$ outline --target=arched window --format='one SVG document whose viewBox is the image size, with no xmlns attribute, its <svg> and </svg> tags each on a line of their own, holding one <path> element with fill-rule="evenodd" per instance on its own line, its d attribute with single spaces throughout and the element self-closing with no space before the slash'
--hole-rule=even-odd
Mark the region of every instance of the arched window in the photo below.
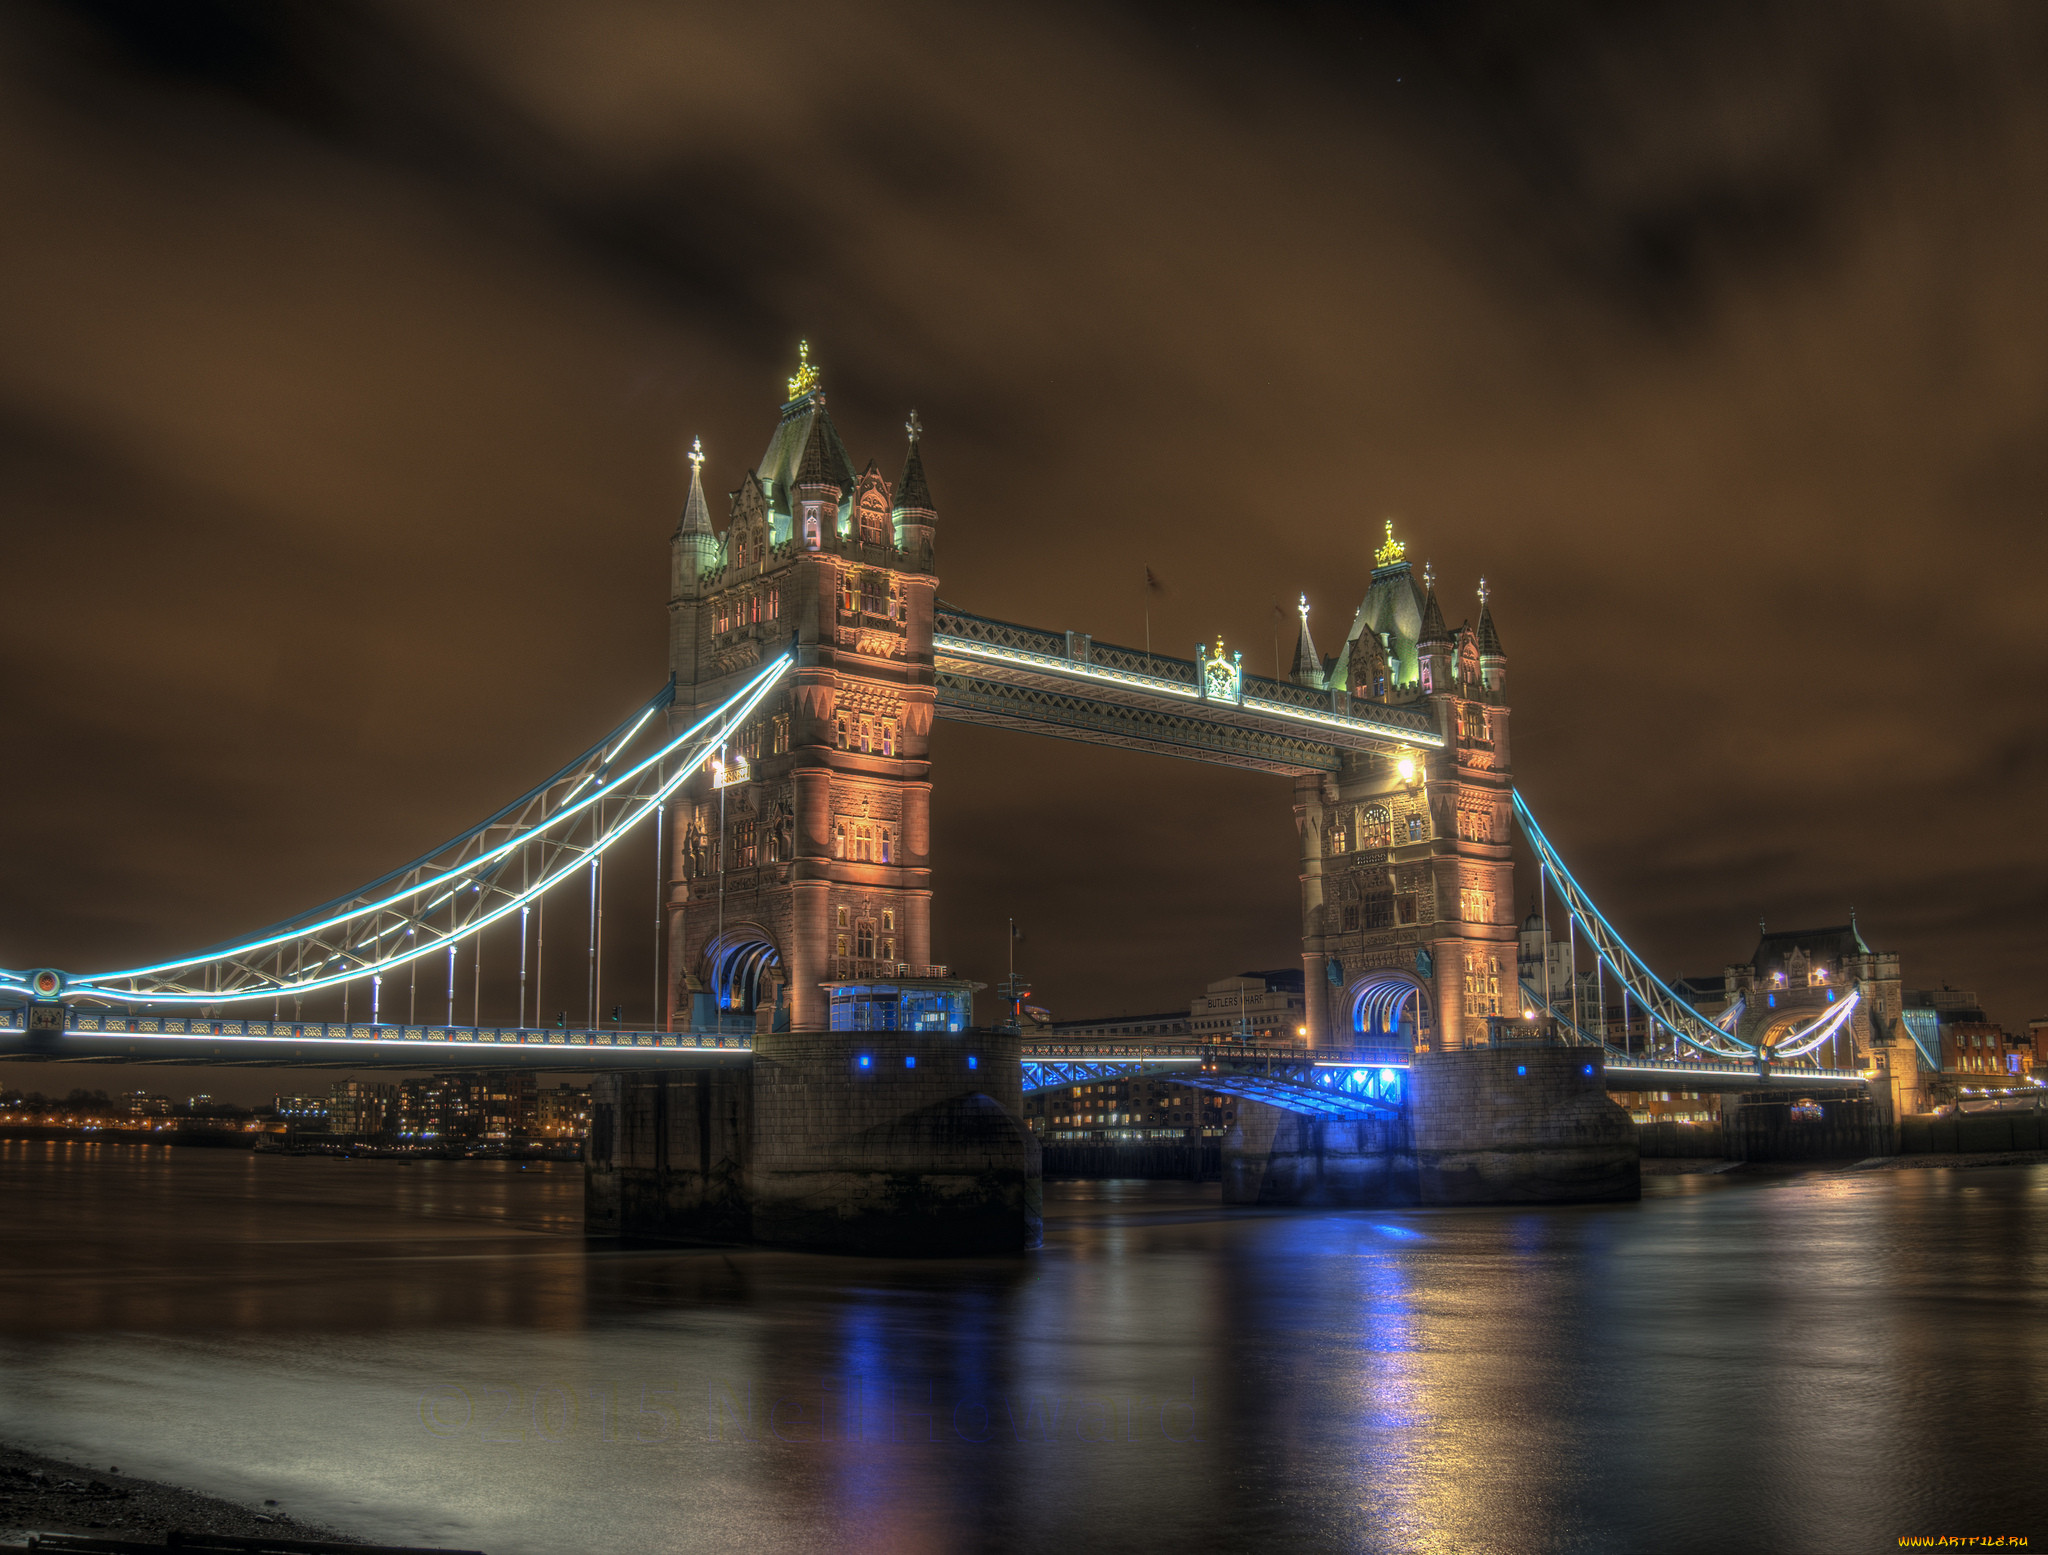
<svg viewBox="0 0 2048 1555">
<path fill-rule="evenodd" d="M 840 713 L 835 720 L 835 741 L 837 748 L 844 750 L 849 748 L 849 739 L 848 716 Z"/>
<path fill-rule="evenodd" d="M 864 920 L 857 924 L 855 954 L 858 959 L 873 959 L 875 952 L 875 927 L 872 921 Z"/>
<path fill-rule="evenodd" d="M 1332 854 L 1340 854 L 1346 851 L 1347 836 L 1345 824 L 1341 818 L 1333 817 L 1328 826 L 1328 852 Z"/>
<path fill-rule="evenodd" d="M 860 509 L 860 537 L 863 543 L 871 545 L 881 545 L 884 540 L 886 517 L 878 494 L 870 494 L 863 502 Z"/>
<path fill-rule="evenodd" d="M 735 567 L 744 565 L 746 557 L 746 544 L 744 535 L 736 533 L 732 537 L 732 560 Z"/>
<path fill-rule="evenodd" d="M 844 821 L 835 821 L 833 829 L 833 857 L 839 859 L 844 859 L 847 855 L 847 846 L 846 827 Z"/>
<path fill-rule="evenodd" d="M 887 614 L 886 575 L 871 571 L 863 575 L 861 608 L 864 614 L 880 616 Z"/>
<path fill-rule="evenodd" d="M 1391 844 L 1391 822 L 1388 810 L 1382 805 L 1371 805 L 1366 808 L 1363 814 L 1359 841 L 1362 848 L 1385 848 Z"/>
</svg>

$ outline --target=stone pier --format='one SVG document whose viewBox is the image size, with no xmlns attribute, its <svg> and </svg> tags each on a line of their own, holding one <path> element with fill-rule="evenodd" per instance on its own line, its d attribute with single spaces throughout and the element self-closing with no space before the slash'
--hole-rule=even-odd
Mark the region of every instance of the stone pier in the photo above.
<svg viewBox="0 0 2048 1555">
<path fill-rule="evenodd" d="M 1406 1117 L 1353 1123 L 1305 1117 L 1255 1103 L 1240 1103 L 1238 1123 L 1223 1149 L 1223 1201 L 1234 1204 L 1371 1206 L 1602 1202 L 1640 1198 L 1640 1176 L 1634 1125 L 1607 1093 L 1601 1059 L 1584 1049 L 1502 1046 L 1416 1056 L 1411 1071 Z"/>
<path fill-rule="evenodd" d="M 602 1077 L 594 1086 L 585 1219 L 589 1232 L 692 1242 L 759 1242 L 822 1250 L 893 1255 L 976 1255 L 1025 1251 L 1041 1240 L 1039 1148 L 1021 1124 L 1021 1069 L 1015 1036 L 999 1033 L 817 1032 L 761 1034 L 751 1067 L 673 1075 L 638 1073 Z"/>
</svg>

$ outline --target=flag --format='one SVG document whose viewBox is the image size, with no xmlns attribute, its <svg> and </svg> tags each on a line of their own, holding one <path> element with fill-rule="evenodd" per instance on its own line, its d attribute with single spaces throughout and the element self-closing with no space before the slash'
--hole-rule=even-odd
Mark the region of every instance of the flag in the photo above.
<svg viewBox="0 0 2048 1555">
<path fill-rule="evenodd" d="M 1163 594 L 1165 590 L 1163 584 L 1154 573 L 1148 564 L 1144 569 L 1145 584 L 1148 594 Z"/>
</svg>

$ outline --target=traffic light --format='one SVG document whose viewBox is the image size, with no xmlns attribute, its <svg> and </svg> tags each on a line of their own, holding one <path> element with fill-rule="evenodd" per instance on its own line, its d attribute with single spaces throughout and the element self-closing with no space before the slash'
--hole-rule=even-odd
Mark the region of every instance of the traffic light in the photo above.
<svg viewBox="0 0 2048 1555">
<path fill-rule="evenodd" d="M 615 1004 L 612 1008 L 610 1018 L 612 1022 L 616 1024 L 622 1022 L 622 1004 Z"/>
<path fill-rule="evenodd" d="M 563 1010 L 558 1013 L 556 1024 L 558 1028 L 566 1028 L 567 1022 L 567 1011 Z"/>
</svg>

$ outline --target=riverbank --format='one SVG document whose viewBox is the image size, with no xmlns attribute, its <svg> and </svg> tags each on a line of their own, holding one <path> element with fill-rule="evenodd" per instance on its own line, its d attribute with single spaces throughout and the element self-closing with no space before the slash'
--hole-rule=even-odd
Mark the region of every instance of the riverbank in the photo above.
<svg viewBox="0 0 2048 1555">
<path fill-rule="evenodd" d="M 2048 1164 L 2048 1149 L 1998 1152 L 1909 1154 L 1850 1160 L 1763 1162 L 1732 1161 L 1722 1158 L 1644 1158 L 1641 1162 L 1642 1175 L 1649 1177 L 1736 1173 L 1746 1177 L 1794 1175 L 1813 1172 L 1888 1171 L 1932 1169 L 1953 1169 Z"/>
<path fill-rule="evenodd" d="M 0 1444 L 0 1548 L 23 1548 L 30 1533 L 91 1534 L 156 1543 L 173 1529 L 253 1538 L 262 1536 L 361 1543 L 359 1536 L 293 1518 L 272 1501 L 255 1508 L 118 1472 L 116 1467 L 97 1469 Z"/>
</svg>

